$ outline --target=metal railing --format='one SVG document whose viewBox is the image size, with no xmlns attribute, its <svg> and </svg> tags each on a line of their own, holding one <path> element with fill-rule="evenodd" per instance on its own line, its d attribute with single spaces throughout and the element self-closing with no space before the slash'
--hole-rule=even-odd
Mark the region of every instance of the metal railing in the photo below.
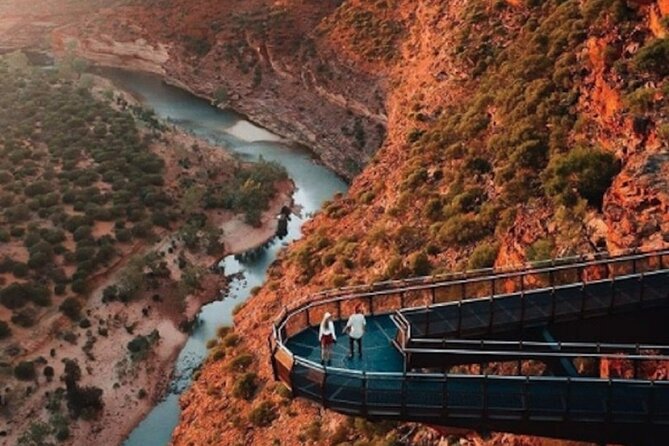
<svg viewBox="0 0 669 446">
<path fill-rule="evenodd" d="M 640 423 L 647 427 L 653 424 L 669 424 L 669 382 L 663 381 L 616 379 L 568 378 L 537 376 L 464 375 L 436 373 L 392 373 L 372 372 L 326 367 L 297 357 L 291 375 L 295 395 L 308 398 L 332 410 L 365 417 L 443 423 L 448 419 L 447 424 L 457 426 L 459 420 L 497 420 L 526 422 L 533 420 L 564 422 Z"/>
<path fill-rule="evenodd" d="M 591 255 L 552 260 L 543 263 L 551 266 L 528 266 L 508 268 L 499 272 L 491 269 L 479 270 L 468 273 L 474 277 L 462 279 L 466 273 L 390 282 L 320 292 L 301 300 L 289 308 L 285 307 L 275 321 L 273 329 L 273 336 L 281 346 L 287 337 L 317 323 L 327 310 L 338 319 L 349 316 L 356 305 L 362 305 L 368 315 L 387 314 L 403 308 L 405 314 L 412 309 L 421 310 L 428 306 L 433 307 L 443 303 L 466 300 L 479 297 L 492 297 L 518 290 L 523 291 L 585 281 L 590 277 L 615 277 L 660 269 L 669 264 L 669 248 L 642 253 L 633 252 L 615 256 L 605 253 L 596 253 Z M 547 281 L 545 286 L 542 278 Z"/>
<path fill-rule="evenodd" d="M 394 319 L 401 331 L 406 331 L 402 335 L 405 348 L 413 339 L 421 338 L 453 336 L 458 337 L 476 332 L 480 335 L 493 333 L 512 327 L 526 328 L 533 325 L 578 319 L 613 313 L 628 306 L 648 307 L 669 299 L 669 290 L 666 286 L 669 279 L 669 269 L 663 269 L 597 280 L 523 291 L 495 296 L 459 300 L 455 306 L 453 302 L 399 310 Z"/>
</svg>

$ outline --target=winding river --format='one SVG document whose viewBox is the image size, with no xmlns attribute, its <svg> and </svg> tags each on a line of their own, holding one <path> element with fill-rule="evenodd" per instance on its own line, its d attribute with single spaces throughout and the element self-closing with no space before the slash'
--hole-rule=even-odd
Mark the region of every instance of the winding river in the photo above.
<svg viewBox="0 0 669 446">
<path fill-rule="evenodd" d="M 199 322 L 178 357 L 174 371 L 174 378 L 165 397 L 134 430 L 125 442 L 125 446 L 152 446 L 167 445 L 180 417 L 179 396 L 191 383 L 193 373 L 207 356 L 206 341 L 214 337 L 218 326 L 232 324 L 232 308 L 248 298 L 252 288 L 264 282 L 267 269 L 283 245 L 301 237 L 301 226 L 323 203 L 337 193 L 346 191 L 347 185 L 340 177 L 317 162 L 311 153 L 304 149 L 291 146 L 275 135 L 251 123 L 238 114 L 213 107 L 206 101 L 198 98 L 180 89 L 165 84 L 160 78 L 151 75 L 117 70 L 104 70 L 103 74 L 123 89 L 132 92 L 159 116 L 250 161 L 257 160 L 259 156 L 279 163 L 284 166 L 297 187 L 294 197 L 295 202 L 301 209 L 301 215 L 292 217 L 288 226 L 288 234 L 283 240 L 272 243 L 256 257 L 242 264 L 231 256 L 223 259 L 226 275 L 243 269 L 244 278 L 233 283 L 228 297 L 221 301 L 214 302 L 203 307 L 199 316 Z"/>
</svg>

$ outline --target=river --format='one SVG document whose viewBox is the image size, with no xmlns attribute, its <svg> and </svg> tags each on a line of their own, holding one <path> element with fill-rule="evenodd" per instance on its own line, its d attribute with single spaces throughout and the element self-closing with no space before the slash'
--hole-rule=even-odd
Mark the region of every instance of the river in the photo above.
<svg viewBox="0 0 669 446">
<path fill-rule="evenodd" d="M 226 275 L 243 269 L 245 278 L 233 282 L 229 296 L 222 300 L 203 306 L 199 315 L 199 321 L 179 355 L 174 370 L 174 378 L 165 397 L 134 430 L 125 442 L 124 446 L 154 446 L 167 445 L 180 417 L 179 395 L 190 386 L 193 373 L 207 356 L 206 341 L 214 337 L 219 326 L 232 324 L 232 311 L 237 304 L 246 300 L 250 295 L 250 290 L 264 282 L 267 269 L 285 244 L 300 238 L 302 224 L 329 199 L 339 192 L 346 192 L 347 184 L 333 172 L 317 162 L 312 154 L 307 150 L 284 143 L 280 137 L 251 123 L 237 113 L 219 109 L 181 89 L 167 85 L 158 77 L 146 74 L 115 70 L 103 70 L 103 75 L 113 80 L 116 85 L 140 98 L 145 106 L 154 110 L 158 116 L 179 126 L 250 161 L 257 160 L 259 156 L 283 165 L 294 182 L 297 189 L 294 195 L 295 204 L 301 208 L 301 215 L 293 216 L 288 225 L 288 234 L 280 241 L 275 241 L 257 256 L 241 264 L 231 256 L 223 259 Z"/>
</svg>

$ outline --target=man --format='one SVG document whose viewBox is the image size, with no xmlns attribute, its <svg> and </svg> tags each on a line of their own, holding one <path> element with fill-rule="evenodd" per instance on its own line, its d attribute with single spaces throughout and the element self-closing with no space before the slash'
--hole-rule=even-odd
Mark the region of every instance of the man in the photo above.
<svg viewBox="0 0 669 446">
<path fill-rule="evenodd" d="M 362 338 L 365 332 L 366 322 L 360 305 L 356 305 L 354 314 L 349 317 L 344 332 L 348 334 L 349 338 L 349 359 L 353 358 L 354 352 L 354 343 L 358 344 L 359 357 L 362 358 Z"/>
</svg>

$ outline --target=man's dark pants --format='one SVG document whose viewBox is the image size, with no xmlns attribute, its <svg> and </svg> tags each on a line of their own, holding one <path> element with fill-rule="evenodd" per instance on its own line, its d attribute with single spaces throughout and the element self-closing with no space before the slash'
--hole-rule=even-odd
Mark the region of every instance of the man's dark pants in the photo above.
<svg viewBox="0 0 669 446">
<path fill-rule="evenodd" d="M 349 336 L 349 352 L 350 356 L 353 356 L 354 352 L 354 343 L 357 343 L 358 347 L 359 356 L 362 357 L 362 338 L 356 339 L 352 337 Z"/>
</svg>

